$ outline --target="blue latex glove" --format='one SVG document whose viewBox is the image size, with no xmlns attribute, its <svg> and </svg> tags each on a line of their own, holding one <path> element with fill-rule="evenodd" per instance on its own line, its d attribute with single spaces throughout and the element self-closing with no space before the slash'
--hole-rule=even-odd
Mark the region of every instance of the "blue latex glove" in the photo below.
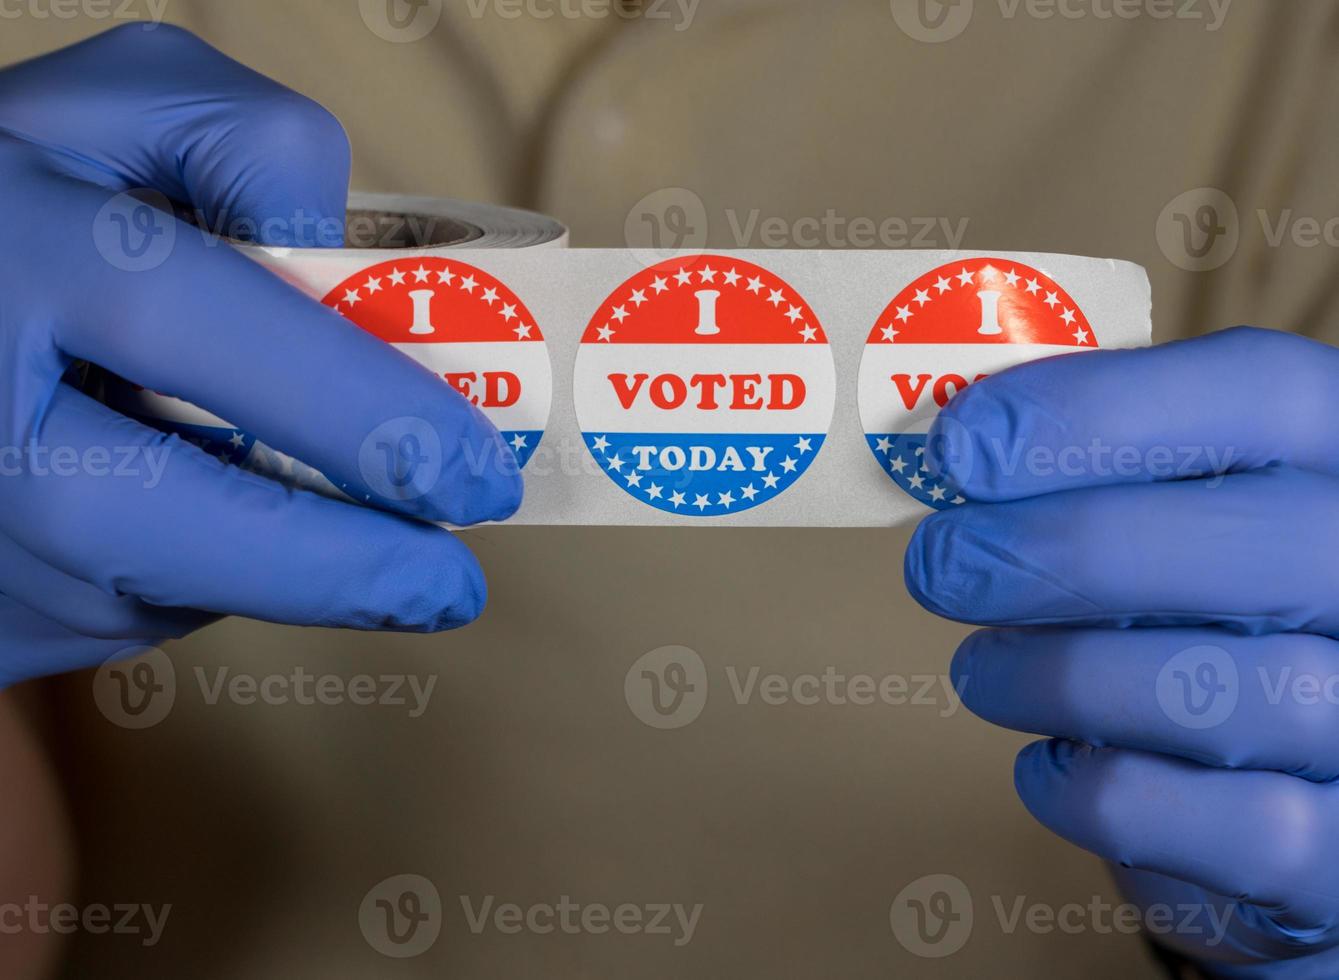
<svg viewBox="0 0 1339 980">
<path fill-rule="evenodd" d="M 1151 349 L 1061 357 L 1018 367 L 973 385 L 947 407 L 931 436 L 940 467 L 975 503 L 925 519 L 909 547 L 905 569 L 908 588 L 925 607 L 948 618 L 1002 628 L 979 631 L 962 645 L 952 667 L 967 706 L 992 723 L 1053 738 L 1027 746 L 1016 762 L 1016 787 L 1029 811 L 1054 832 L 1114 863 L 1126 896 L 1139 905 L 1200 903 L 1228 916 L 1225 939 L 1177 931 L 1154 938 L 1223 977 L 1315 978 L 1339 976 L 1339 707 L 1339 591 L 1334 574 L 1339 537 L 1339 351 L 1307 339 L 1267 331 L 1241 329 Z M 1091 451 L 1094 444 L 1125 452 L 1121 467 Z M 1066 447 L 1082 447 L 1063 467 L 1045 465 Z M 1032 464 L 1011 465 L 1019 448 L 1034 452 Z"/>
<path fill-rule="evenodd" d="M 256 229 L 267 244 L 320 244 L 315 232 L 343 219 L 350 160 L 347 140 L 337 121 L 321 107 L 230 60 L 181 29 L 135 24 L 0 73 L 0 209 L 7 218 L 0 245 L 0 641 L 0 684 L 96 663 L 124 648 L 184 634 L 223 613 L 300 625 L 429 631 L 465 624 L 480 614 L 486 592 L 479 564 L 454 536 L 410 517 L 464 524 L 510 516 L 520 503 L 521 483 L 508 451 L 489 421 L 431 373 L 225 246 L 118 193 L 148 188 L 199 214 L 210 229 Z M 284 489 L 117 414 L 62 380 L 76 361 L 90 361 L 144 386 L 197 403 L 325 472 L 386 513 Z M 422 472 L 440 475 L 391 500 L 364 479 L 368 437 L 403 424 L 401 418 L 434 432 L 441 449 Z M 172 246 L 136 272 L 135 260 L 170 229 Z"/>
</svg>

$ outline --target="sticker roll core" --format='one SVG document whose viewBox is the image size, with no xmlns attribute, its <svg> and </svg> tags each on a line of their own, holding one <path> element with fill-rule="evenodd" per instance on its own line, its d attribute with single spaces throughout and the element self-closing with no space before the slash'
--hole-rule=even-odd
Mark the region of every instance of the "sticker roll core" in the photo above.
<svg viewBox="0 0 1339 980">
<path fill-rule="evenodd" d="M 511 525 L 859 527 L 893 526 L 967 502 L 927 466 L 927 434 L 937 412 L 959 391 L 1000 370 L 1041 357 L 1147 345 L 1151 338 L 1151 288 L 1142 267 L 1118 260 L 1020 252 L 726 250 L 649 254 L 635 249 L 571 249 L 562 223 L 530 212 L 430 198 L 354 194 L 344 249 L 303 249 L 238 246 L 245 255 L 411 358 L 487 415 L 503 434 L 512 456 L 494 463 L 522 468 L 526 500 Z M 105 398 L 112 407 L 190 441 L 212 455 L 294 487 L 348 500 L 330 479 L 199 407 L 110 378 Z"/>
</svg>

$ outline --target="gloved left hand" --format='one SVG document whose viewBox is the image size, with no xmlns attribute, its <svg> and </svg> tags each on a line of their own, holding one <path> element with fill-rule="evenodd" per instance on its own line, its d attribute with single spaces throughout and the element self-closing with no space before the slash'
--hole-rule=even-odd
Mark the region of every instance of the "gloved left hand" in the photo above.
<svg viewBox="0 0 1339 980">
<path fill-rule="evenodd" d="M 179 28 L 130 24 L 0 74 L 0 381 L 0 685 L 96 663 L 124 649 L 183 634 L 226 613 L 298 625 L 427 631 L 463 625 L 479 615 L 486 597 L 482 571 L 468 549 L 452 534 L 411 517 L 464 525 L 508 517 L 519 506 L 522 484 L 509 450 L 487 418 L 432 373 L 218 241 L 127 194 L 147 191 L 199 215 L 204 226 L 278 245 L 336 245 L 342 233 L 350 163 L 348 138 L 326 109 L 242 66 Z M 287 490 L 100 405 L 68 382 L 71 367 L 89 361 L 139 384 L 202 406 L 327 474 L 367 508 Z M 395 446 L 400 423 L 422 440 L 424 464 L 407 492 L 388 497 L 363 464 L 364 450 Z"/>
<path fill-rule="evenodd" d="M 1015 784 L 1028 810 L 1058 834 L 1114 863 L 1126 897 L 1142 908 L 1170 906 L 1168 929 L 1152 937 L 1218 977 L 1335 978 L 1339 968 L 1339 563 L 1339 350 L 1297 336 L 1239 328 L 1191 341 L 1142 350 L 1085 353 L 1023 365 L 972 385 L 945 409 L 931 434 L 933 465 L 974 502 L 925 519 L 910 544 L 904 569 L 909 590 L 927 609 L 949 618 L 995 627 L 969 637 L 953 661 L 954 680 L 968 708 L 992 723 L 1052 737 L 1028 746 L 1016 761 Z M 1175 912 L 1184 906 L 1200 911 L 1193 921 Z"/>
</svg>

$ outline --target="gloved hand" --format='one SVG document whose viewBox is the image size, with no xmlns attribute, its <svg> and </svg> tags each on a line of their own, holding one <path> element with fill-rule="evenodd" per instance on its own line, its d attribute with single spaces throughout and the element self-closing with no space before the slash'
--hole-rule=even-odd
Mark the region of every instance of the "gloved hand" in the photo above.
<svg viewBox="0 0 1339 980">
<path fill-rule="evenodd" d="M 412 517 L 463 525 L 508 517 L 519 505 L 522 484 L 503 441 L 484 416 L 430 372 L 195 228 L 117 195 L 146 188 L 197 212 L 210 230 L 253 230 L 265 244 L 313 245 L 343 219 L 350 158 L 346 136 L 329 112 L 227 58 L 182 30 L 133 24 L 0 73 L 0 313 L 0 684 L 97 663 L 120 649 L 181 635 L 223 613 L 301 625 L 425 631 L 459 626 L 478 616 L 486 593 L 479 564 L 454 536 Z M 383 512 L 284 489 L 116 413 L 78 391 L 65 377 L 76 361 L 92 362 L 145 387 L 198 404 L 319 469 Z M 394 500 L 382 496 L 365 480 L 359 458 L 376 432 L 393 448 L 395 427 L 405 419 L 425 421 L 441 444 L 425 473 L 440 474 Z"/>
<path fill-rule="evenodd" d="M 904 567 L 908 588 L 926 608 L 945 617 L 995 627 L 970 636 L 953 659 L 954 680 L 971 710 L 995 724 L 1052 737 L 1024 748 L 1014 771 L 1018 792 L 1031 813 L 1054 832 L 1116 864 L 1119 882 L 1134 904 L 1201 905 L 1197 926 L 1153 937 L 1220 977 L 1315 978 L 1339 976 L 1339 712 L 1339 594 L 1335 575 L 1339 519 L 1339 350 L 1299 337 L 1248 328 L 1165 346 L 1049 359 L 1008 370 L 968 388 L 946 408 L 930 437 L 936 466 L 974 502 L 925 519 L 911 542 Z M 1228 920 L 1221 942 L 1212 936 L 1208 907 Z"/>
</svg>

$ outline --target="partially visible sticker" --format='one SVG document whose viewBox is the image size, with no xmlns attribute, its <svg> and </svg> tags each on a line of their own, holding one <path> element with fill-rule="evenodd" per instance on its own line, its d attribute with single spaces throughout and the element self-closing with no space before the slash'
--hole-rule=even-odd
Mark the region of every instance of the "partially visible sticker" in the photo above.
<svg viewBox="0 0 1339 980">
<path fill-rule="evenodd" d="M 881 468 L 901 489 L 920 502 L 939 510 L 964 504 L 965 498 L 932 474 L 926 458 L 928 432 L 937 415 L 958 392 L 993 373 L 1022 362 L 1099 346 L 1091 325 L 1073 298 L 1046 273 L 1017 262 L 995 258 L 975 258 L 947 264 L 923 275 L 900 292 L 879 317 L 867 340 L 858 383 L 859 408 L 867 442 Z"/>
<path fill-rule="evenodd" d="M 523 302 L 501 281 L 473 266 L 447 258 L 423 257 L 382 262 L 348 278 L 325 295 L 324 302 L 368 332 L 414 358 L 480 408 L 498 428 L 522 467 L 530 460 L 543 437 L 551 406 L 552 380 L 549 356 L 540 328 Z"/>
<path fill-rule="evenodd" d="M 831 424 L 835 400 L 835 368 L 827 337 L 814 311 L 789 284 L 767 269 L 726 256 L 689 256 L 654 265 L 625 282 L 601 305 L 584 333 L 575 366 L 576 411 L 586 445 L 596 461 L 614 483 L 639 502 L 670 514 L 715 518 L 761 506 L 780 496 L 802 476 L 821 451 Z"/>
</svg>

